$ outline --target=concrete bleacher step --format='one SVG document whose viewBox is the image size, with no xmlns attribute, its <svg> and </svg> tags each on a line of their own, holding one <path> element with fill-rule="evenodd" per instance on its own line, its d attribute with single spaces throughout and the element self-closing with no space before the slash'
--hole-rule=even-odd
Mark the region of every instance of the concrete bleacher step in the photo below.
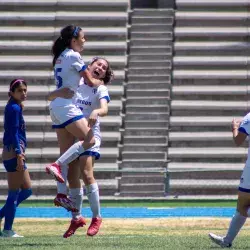
<svg viewBox="0 0 250 250">
<path fill-rule="evenodd" d="M 28 83 L 29 84 L 39 84 L 44 85 L 53 84 L 54 86 L 54 73 L 53 71 L 45 70 L 34 70 L 28 71 L 27 69 L 25 70 L 0 70 L 0 79 L 1 83 L 8 84 L 12 79 L 13 81 L 13 76 L 25 79 Z M 115 70 L 114 73 L 115 74 L 115 78 L 112 82 L 112 84 L 117 85 L 121 85 L 121 81 L 124 80 L 125 74 L 123 70 Z"/>
<path fill-rule="evenodd" d="M 164 67 L 166 70 L 171 68 L 171 62 L 168 60 L 150 60 L 146 61 L 140 60 L 134 60 L 136 61 L 131 61 L 129 62 L 129 66 L 132 70 L 133 69 L 139 66 L 140 67 L 146 69 L 150 67 L 157 69 L 164 66 Z"/>
<path fill-rule="evenodd" d="M 153 86 L 150 88 L 152 89 L 139 89 L 127 90 L 127 94 L 129 97 L 129 99 L 139 97 L 143 97 L 145 99 L 147 97 L 166 97 L 164 98 L 168 99 L 170 94 L 170 90 L 166 88 L 162 89 L 158 89 L 152 88 Z"/>
<path fill-rule="evenodd" d="M 129 135 L 125 135 L 123 139 L 124 140 L 124 144 L 130 143 L 134 143 L 134 144 L 138 143 L 139 144 L 143 144 L 143 143 L 147 145 L 152 144 L 152 145 L 157 144 L 166 144 L 168 140 L 167 136 L 157 135 L 150 135 L 152 134 L 145 136 Z"/>
<path fill-rule="evenodd" d="M 182 39 L 183 39 L 187 40 L 188 38 L 197 39 L 207 39 L 234 41 L 245 41 L 249 33 L 248 28 L 249 27 L 226 27 L 211 26 L 207 27 L 176 27 L 174 31 L 175 36 L 177 40 L 178 41 Z"/>
<path fill-rule="evenodd" d="M 137 112 L 126 112 L 125 119 L 128 120 L 147 120 L 152 119 L 154 120 L 167 119 L 169 115 L 169 112 L 153 112 L 149 113 L 145 111 L 146 112 L 135 113 Z"/>
<path fill-rule="evenodd" d="M 128 57 L 129 61 L 145 61 L 156 60 L 161 61 L 170 60 L 172 55 L 171 53 L 154 53 L 148 52 L 146 53 L 130 54 Z"/>
<path fill-rule="evenodd" d="M 38 28 L 45 25 L 50 26 L 57 25 L 55 26 L 61 27 L 66 25 L 69 23 L 73 23 L 80 26 L 84 24 L 84 28 L 90 26 L 117 26 L 122 26 L 126 25 L 127 17 L 127 12 L 99 12 L 101 11 L 95 12 L 85 12 L 82 10 L 73 12 L 68 11 L 64 11 L 30 12 L 32 11 L 27 12 L 21 11 L 23 12 L 11 11 L 0 11 L 0 20 L 2 25 L 24 26 L 29 25 L 31 21 L 33 27 L 37 26 Z"/>
<path fill-rule="evenodd" d="M 153 65 L 150 67 L 143 67 L 140 65 L 135 66 L 137 67 L 133 67 L 131 66 L 129 70 L 129 74 L 134 74 L 139 75 L 150 74 L 154 76 L 154 75 L 163 74 L 168 74 L 172 73 L 169 71 L 171 70 L 170 67 L 164 66 L 166 65 L 162 65 L 159 67 L 157 67 Z"/>
<path fill-rule="evenodd" d="M 162 31 L 166 32 L 167 31 L 171 31 L 172 29 L 172 24 L 162 23 L 145 23 L 141 24 L 133 23 L 133 24 L 130 29 L 131 29 L 131 32 L 142 32 L 142 31 L 147 32 L 151 32 L 151 31 L 155 32 L 159 31 L 158 32 Z"/>
<path fill-rule="evenodd" d="M 150 173 L 146 172 L 144 173 L 122 173 L 122 177 L 119 183 L 120 184 L 135 184 L 139 183 L 143 184 L 161 183 L 165 181 L 165 177 L 163 173 Z"/>
<path fill-rule="evenodd" d="M 216 132 L 182 132 L 180 131 L 176 132 L 170 131 L 169 134 L 169 142 L 172 148 L 173 147 L 207 147 L 211 146 L 211 147 L 215 145 L 221 147 L 225 146 L 226 147 L 231 147 L 235 146 L 235 144 L 232 137 L 232 132 L 220 132 L 222 131 Z"/>
<path fill-rule="evenodd" d="M 169 112 L 169 106 L 167 105 L 153 105 L 149 104 L 151 105 L 137 104 L 139 105 L 126 105 L 126 112 L 139 112 L 137 113 L 144 112 L 145 110 L 145 109 L 149 112 Z"/>
<path fill-rule="evenodd" d="M 171 161 L 178 162 L 184 162 L 189 160 L 196 159 L 198 163 L 199 162 L 207 161 L 218 162 L 243 162 L 246 160 L 247 152 L 247 148 L 224 147 L 187 147 L 189 148 L 184 147 L 182 148 L 178 147 L 172 148 L 174 147 L 170 147 L 168 150 L 168 156 Z"/>
<path fill-rule="evenodd" d="M 33 195 L 44 195 L 54 193 L 56 196 L 57 190 L 57 186 L 56 182 L 52 179 L 48 179 L 46 180 L 32 180 L 32 187 Z M 115 191 L 116 193 L 118 189 L 118 180 L 114 179 L 109 179 L 105 180 L 97 180 L 98 184 L 100 188 L 100 194 L 103 195 L 114 195 Z M 2 192 L 7 192 L 8 189 L 7 180 L 0 180 L 0 183 Z"/>
<path fill-rule="evenodd" d="M 203 56 L 175 56 L 173 59 L 173 64 L 175 68 L 176 69 L 180 69 L 182 68 L 186 70 L 189 69 L 205 69 L 209 68 L 209 70 L 214 69 L 227 69 L 231 68 L 235 70 L 235 69 L 240 68 L 245 69 L 250 59 L 250 57 L 246 56 L 233 56 L 235 57 L 229 56 L 207 56 L 201 55 Z"/>
<path fill-rule="evenodd" d="M 159 128 L 155 127 L 149 128 L 151 127 L 142 127 L 134 128 L 132 127 L 124 131 L 124 136 L 162 136 L 167 136 L 168 130 L 169 129 L 165 127 Z"/>
<path fill-rule="evenodd" d="M 29 83 L 28 88 L 28 101 L 25 102 L 31 102 L 29 103 L 33 102 L 34 103 L 34 100 L 32 99 L 33 101 L 29 101 L 31 97 L 32 98 L 34 97 L 38 98 L 38 96 L 40 100 L 45 99 L 47 98 L 48 94 L 56 89 L 56 88 L 55 84 L 51 85 L 43 85 L 38 87 L 37 85 L 30 85 Z M 124 89 L 123 88 L 122 86 L 113 86 L 112 84 L 108 86 L 109 93 L 112 99 L 115 99 L 114 103 L 118 104 L 119 101 L 115 100 L 120 98 L 123 94 Z M 0 97 L 3 98 L 7 96 L 8 89 L 8 85 L 0 85 Z M 113 102 L 110 102 L 110 106 L 111 104 Z M 0 83 L 2 83 L 1 80 Z"/>
<path fill-rule="evenodd" d="M 197 101 L 191 100 L 184 101 L 178 100 L 172 100 L 171 105 L 171 111 L 173 116 L 190 115 L 198 116 L 198 115 L 202 116 L 209 115 L 217 116 L 221 115 L 236 116 L 240 116 L 247 112 L 250 105 L 249 101 L 209 101 L 195 100 Z"/>
<path fill-rule="evenodd" d="M 172 9 L 159 9 L 161 8 L 156 9 L 152 9 L 148 8 L 149 9 L 144 8 L 142 9 L 136 8 L 131 12 L 133 12 L 133 16 L 139 17 L 140 16 L 144 17 L 145 16 L 155 16 L 160 17 L 173 16 L 174 12 L 174 10 Z"/>
<path fill-rule="evenodd" d="M 127 77 L 128 81 L 151 81 L 149 82 L 154 81 L 160 81 L 158 82 L 165 81 L 170 81 L 171 77 L 171 75 L 169 74 L 160 74 L 156 75 L 144 74 L 145 75 L 132 74 L 128 73 Z"/>
<path fill-rule="evenodd" d="M 174 117 L 170 117 L 170 122 L 171 130 L 176 131 L 231 131 L 231 123 L 234 117 L 232 116 L 172 116 Z M 243 116 L 237 116 L 234 118 L 239 119 L 243 118 L 241 117 Z"/>
<path fill-rule="evenodd" d="M 217 180 L 197 180 L 188 179 L 186 180 L 171 180 L 170 183 L 170 189 L 168 193 L 170 195 L 191 195 L 189 194 L 198 195 L 211 195 L 216 193 L 217 195 L 222 194 L 236 194 L 237 192 L 237 188 L 239 184 L 239 180 L 223 180 L 225 179 Z"/>
<path fill-rule="evenodd" d="M 168 46 L 172 45 L 172 39 L 158 39 L 156 40 L 152 38 L 145 39 L 135 38 L 131 38 L 129 42 L 129 46 L 141 46 L 139 45 L 148 46 Z"/>
<path fill-rule="evenodd" d="M 131 46 L 130 49 L 130 55 L 138 55 L 143 54 L 147 55 L 147 53 L 164 54 L 162 53 L 171 54 L 172 52 L 172 47 L 167 45 L 168 46 L 161 46 L 153 45 L 155 46 L 149 45 L 140 45 L 138 46 Z"/>
<path fill-rule="evenodd" d="M 37 115 L 32 116 L 24 115 L 24 118 L 26 123 L 26 127 L 27 131 L 51 131 L 51 128 L 52 124 L 50 116 L 42 115 Z M 118 131 L 121 125 L 121 117 L 119 116 L 107 116 L 105 117 L 100 117 L 102 131 Z M 0 127 L 3 131 L 3 117 L 0 117 Z"/>
<path fill-rule="evenodd" d="M 35 28 L 37 27 L 23 26 L 21 30 L 20 27 L 10 26 L 0 26 L 0 34 L 1 40 L 9 40 L 14 38 L 17 39 L 27 39 L 38 40 L 53 39 L 58 37 L 60 32 L 61 28 L 47 27 L 40 27 L 39 29 Z M 111 40 L 122 40 L 126 39 L 127 28 L 123 27 L 84 27 L 84 31 L 86 36 L 89 40 L 93 40 L 97 41 L 100 40 L 104 41 Z"/>
<path fill-rule="evenodd" d="M 58 147 L 58 142 L 57 137 L 55 132 L 42 132 L 38 131 L 34 132 L 29 132 L 28 130 L 27 135 L 27 139 L 28 147 L 31 148 L 38 148 L 42 146 L 48 145 L 51 147 Z M 116 147 L 118 143 L 120 140 L 120 132 L 108 132 L 104 131 L 106 132 L 102 132 L 102 147 Z M 3 133 L 0 133 L 1 142 L 0 143 L 0 147 L 4 146 L 3 145 L 2 141 L 3 135 Z"/>
<path fill-rule="evenodd" d="M 136 190 L 137 192 L 140 191 L 151 191 L 158 192 L 163 191 L 165 189 L 165 185 L 162 183 L 122 183 L 119 190 L 121 192 L 125 191 L 126 192 L 132 192 Z"/>
<path fill-rule="evenodd" d="M 155 88 L 156 89 L 160 89 L 169 88 L 170 86 L 170 82 L 168 81 L 161 82 L 155 81 L 149 82 L 151 81 L 141 82 L 137 82 L 129 81 L 131 82 L 126 83 L 127 90 L 138 89 L 148 89 L 152 88 L 153 85 Z"/>
<path fill-rule="evenodd" d="M 130 151 L 123 151 L 122 154 L 123 159 L 125 160 L 136 159 L 134 160 L 146 159 L 150 160 L 153 156 L 155 159 L 164 160 L 166 159 L 166 152 L 152 152 L 152 154 L 147 153 L 149 152 L 141 151 L 136 151 L 138 152 Z"/>
<path fill-rule="evenodd" d="M 242 26 L 247 26 L 249 15 L 247 11 L 247 10 L 239 12 L 227 11 L 225 10 L 224 12 L 214 11 L 177 11 L 175 14 L 176 25 L 179 26 L 183 27 L 188 26 L 198 26 L 196 27 L 204 26 L 202 27 L 209 26 Z"/>
<path fill-rule="evenodd" d="M 163 197 L 165 194 L 165 192 L 161 190 L 159 191 L 153 191 L 149 190 L 151 191 L 125 191 L 119 192 L 119 196 L 122 197 L 136 197 L 137 199 L 141 197 L 143 197 L 145 199 L 147 197 Z"/>
<path fill-rule="evenodd" d="M 129 158 L 131 159 L 123 159 L 122 163 L 120 163 L 120 168 L 123 169 L 132 169 L 130 168 L 137 169 L 148 169 L 163 170 L 166 168 L 167 164 L 167 160 L 165 159 L 159 159 L 155 157 L 151 157 L 150 159 L 143 158 L 139 159 Z M 153 153 L 152 156 L 154 155 Z"/>
<path fill-rule="evenodd" d="M 168 144 L 164 144 L 156 143 L 158 144 L 145 145 L 144 143 L 140 143 L 132 141 L 129 143 L 124 143 L 123 147 L 123 151 L 125 152 L 130 151 L 138 152 L 136 151 L 144 151 L 149 153 L 160 152 L 165 152 L 167 149 Z M 146 141 L 148 141 L 148 143 L 150 143 L 150 139 Z"/>
<path fill-rule="evenodd" d="M 161 119 L 157 120 L 154 121 L 149 119 L 147 120 L 140 121 L 136 120 L 130 120 L 125 118 L 125 128 L 141 128 L 139 127 L 148 128 L 153 128 L 151 127 L 160 128 L 168 128 L 169 126 L 169 122 L 165 120 Z"/>
<path fill-rule="evenodd" d="M 232 86 L 211 86 L 207 85 L 203 86 L 183 85 L 185 86 L 173 86 L 172 89 L 172 98 L 176 100 L 212 100 L 237 101 L 235 100 L 243 101 L 247 101 L 250 94 L 250 89 L 247 85 L 245 86 L 240 86 L 236 85 Z"/>
<path fill-rule="evenodd" d="M 218 55 L 222 55 L 226 56 L 233 55 L 239 56 L 240 55 L 246 56 L 246 49 L 247 51 L 250 49 L 250 45 L 248 42 L 244 41 L 234 41 L 236 42 L 230 41 L 202 41 L 204 42 L 199 41 L 193 42 L 195 41 L 178 41 L 174 43 L 174 48 L 175 54 L 176 56 L 187 55 L 193 56 L 196 55 L 202 56 L 203 55 L 210 55 L 211 57 L 211 53 L 215 53 L 218 57 Z"/>
<path fill-rule="evenodd" d="M 81 9 L 86 12 L 93 11 L 121 11 L 126 12 L 128 8 L 128 0 L 116 0 L 115 2 L 110 0 L 94 0 L 96 1 L 87 0 L 83 1 L 79 0 L 74 0 L 70 1 L 66 0 L 38 0 L 34 1 L 26 0 L 18 0 L 20 1 L 12 0 L 2 0 L 0 4 L 2 10 L 15 11 L 40 11 L 63 10 L 67 11 L 68 10 L 77 10 Z"/>
<path fill-rule="evenodd" d="M 137 24 L 167 24 L 172 25 L 174 20 L 174 18 L 170 16 L 142 16 L 134 15 L 131 17 L 132 25 Z"/>
<path fill-rule="evenodd" d="M 26 156 L 27 164 L 32 163 L 42 162 L 46 163 L 54 161 L 58 158 L 60 154 L 59 149 L 58 147 L 43 147 L 39 148 L 27 148 L 27 150 L 25 154 Z M 106 147 L 101 149 L 101 157 L 99 160 L 100 163 L 116 163 L 116 162 L 118 155 L 118 148 L 116 147 L 108 148 Z"/>
<path fill-rule="evenodd" d="M 168 40 L 173 38 L 173 36 L 172 32 L 168 31 L 164 31 L 163 33 L 162 31 L 156 32 L 158 31 L 144 32 L 135 31 L 131 32 L 131 39 L 139 38 L 142 39 L 153 39 L 151 38 L 158 39 L 164 39 Z"/>
</svg>

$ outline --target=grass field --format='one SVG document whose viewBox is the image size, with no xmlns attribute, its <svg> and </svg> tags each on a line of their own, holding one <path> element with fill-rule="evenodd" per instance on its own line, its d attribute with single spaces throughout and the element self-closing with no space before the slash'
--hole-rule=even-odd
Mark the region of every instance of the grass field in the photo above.
<svg viewBox="0 0 250 250">
<path fill-rule="evenodd" d="M 102 228 L 99 234 L 92 238 L 86 236 L 86 227 L 79 229 L 75 235 L 67 239 L 63 239 L 62 236 L 68 225 L 69 221 L 64 219 L 16 219 L 15 226 L 15 230 L 19 233 L 25 236 L 25 238 L 8 239 L 0 238 L 0 249 L 16 249 L 20 250 L 33 249 L 51 249 L 55 250 L 64 249 L 95 249 L 99 250 L 114 249 L 123 249 L 127 250 L 138 249 L 167 249 L 171 250 L 200 249 L 221 249 L 210 242 L 207 235 L 210 231 L 220 234 L 224 234 L 229 223 L 230 219 L 196 218 L 170 218 L 168 219 L 104 219 Z M 234 243 L 233 249 L 250 249 L 250 221 L 244 227 L 239 236 Z"/>
</svg>

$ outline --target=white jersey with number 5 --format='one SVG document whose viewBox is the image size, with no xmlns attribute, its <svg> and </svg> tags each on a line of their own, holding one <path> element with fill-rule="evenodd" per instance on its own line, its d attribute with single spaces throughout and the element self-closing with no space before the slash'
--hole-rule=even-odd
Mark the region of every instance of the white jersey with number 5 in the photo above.
<svg viewBox="0 0 250 250">
<path fill-rule="evenodd" d="M 67 48 L 61 54 L 56 61 L 54 68 L 56 85 L 57 85 L 57 88 L 67 87 L 71 89 L 75 92 L 77 91 L 81 77 L 79 73 L 79 72 L 84 71 L 87 67 L 84 63 L 82 59 L 80 54 L 71 49 Z M 72 104 L 72 99 L 56 98 L 55 100 L 51 102 L 52 107 L 56 107 L 61 106 L 59 107 L 66 106 Z"/>
</svg>

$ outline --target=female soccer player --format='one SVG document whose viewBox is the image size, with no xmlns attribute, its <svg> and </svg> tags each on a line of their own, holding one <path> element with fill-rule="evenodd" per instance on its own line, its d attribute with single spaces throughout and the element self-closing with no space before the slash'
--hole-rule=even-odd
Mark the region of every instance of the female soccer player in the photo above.
<svg viewBox="0 0 250 250">
<path fill-rule="evenodd" d="M 98 86 L 104 83 L 103 81 L 92 77 L 78 52 L 82 52 L 85 41 L 84 34 L 81 27 L 69 25 L 61 30 L 61 35 L 55 42 L 52 48 L 52 52 L 54 56 L 53 63 L 55 74 L 55 78 L 58 89 L 65 87 L 69 88 L 75 92 L 78 88 L 81 77 L 83 77 L 90 86 Z M 87 120 L 84 117 L 80 109 L 73 103 L 72 99 L 67 99 L 60 97 L 58 97 L 52 101 L 50 105 L 50 113 L 53 124 L 52 127 L 56 129 L 57 136 L 61 154 L 65 152 L 74 142 L 74 138 L 84 141 L 82 146 L 85 150 L 91 147 L 95 144 L 95 140 L 92 131 L 88 126 Z M 61 169 L 56 166 L 51 165 L 46 167 L 46 171 L 53 176 L 57 180 L 64 183 L 64 179 L 61 173 Z"/>
<path fill-rule="evenodd" d="M 95 159 L 99 159 L 100 155 L 100 148 L 101 140 L 99 116 L 105 116 L 108 112 L 108 103 L 110 99 L 107 88 L 104 84 L 96 88 L 90 86 L 86 83 L 82 83 L 78 89 L 75 98 L 75 103 L 81 109 L 83 114 L 88 120 L 88 125 L 92 128 L 95 138 L 95 145 L 86 151 L 85 152 L 81 146 L 82 142 L 76 143 L 61 156 L 54 164 L 64 166 L 79 157 L 80 167 L 87 194 L 92 212 L 92 221 L 88 229 L 87 234 L 90 236 L 94 236 L 99 230 L 102 221 L 100 213 L 99 190 L 93 173 L 94 161 Z M 68 176 L 70 191 L 70 195 L 77 210 L 77 212 L 73 212 L 70 226 L 63 236 L 66 238 L 74 234 L 78 228 L 86 224 L 86 220 L 81 215 L 83 190 L 79 178 L 80 174 L 79 171 L 79 167 L 70 167 Z M 97 57 L 92 60 L 88 67 L 89 71 L 92 75 L 94 77 L 98 79 L 103 79 L 105 85 L 106 85 L 111 81 L 113 74 L 108 61 L 106 59 Z M 62 195 L 66 195 L 66 184 L 61 182 L 58 186 L 58 194 L 55 199 L 55 204 L 60 205 L 68 209 L 68 203 L 57 204 L 57 197 Z M 52 92 L 51 98 L 55 98 L 59 91 Z"/>
<path fill-rule="evenodd" d="M 24 119 L 22 113 L 23 106 L 22 102 L 26 100 L 27 94 L 27 85 L 25 81 L 21 79 L 15 79 L 10 83 L 9 94 L 9 100 L 5 108 L 4 117 L 4 127 L 3 148 L 2 157 L 4 166 L 7 172 L 8 188 L 8 196 L 5 204 L 0 211 L 0 222 L 5 217 L 4 229 L 1 234 L 2 237 L 24 237 L 15 233 L 12 228 L 15 216 L 16 208 L 20 203 L 28 198 L 32 194 L 30 176 L 25 163 L 26 135 Z"/>
<path fill-rule="evenodd" d="M 248 158 L 245 166 L 240 180 L 240 184 L 238 190 L 238 196 L 237 209 L 232 219 L 226 236 L 224 237 L 218 236 L 212 233 L 209 234 L 210 239 L 215 243 L 220 246 L 224 248 L 228 248 L 232 246 L 233 241 L 244 224 L 246 220 L 250 215 L 250 156 L 250 146 L 248 152 Z M 236 145 L 239 146 L 244 142 L 246 138 L 250 133 L 250 113 L 248 113 L 241 122 L 237 120 L 233 119 L 232 123 L 232 127 L 233 139 Z"/>
</svg>

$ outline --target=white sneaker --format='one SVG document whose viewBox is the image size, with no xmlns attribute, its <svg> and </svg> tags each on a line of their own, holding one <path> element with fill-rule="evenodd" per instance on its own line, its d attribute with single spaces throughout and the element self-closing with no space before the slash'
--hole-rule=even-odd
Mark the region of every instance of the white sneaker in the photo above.
<svg viewBox="0 0 250 250">
<path fill-rule="evenodd" d="M 1 236 L 2 237 L 8 237 L 6 238 L 11 237 L 25 237 L 20 235 L 19 235 L 15 232 L 12 230 L 3 230 Z"/>
<path fill-rule="evenodd" d="M 212 233 L 209 233 L 209 238 L 216 244 L 222 247 L 223 248 L 229 248 L 233 245 L 230 243 L 228 243 L 224 241 L 224 237 L 218 236 Z"/>
</svg>

